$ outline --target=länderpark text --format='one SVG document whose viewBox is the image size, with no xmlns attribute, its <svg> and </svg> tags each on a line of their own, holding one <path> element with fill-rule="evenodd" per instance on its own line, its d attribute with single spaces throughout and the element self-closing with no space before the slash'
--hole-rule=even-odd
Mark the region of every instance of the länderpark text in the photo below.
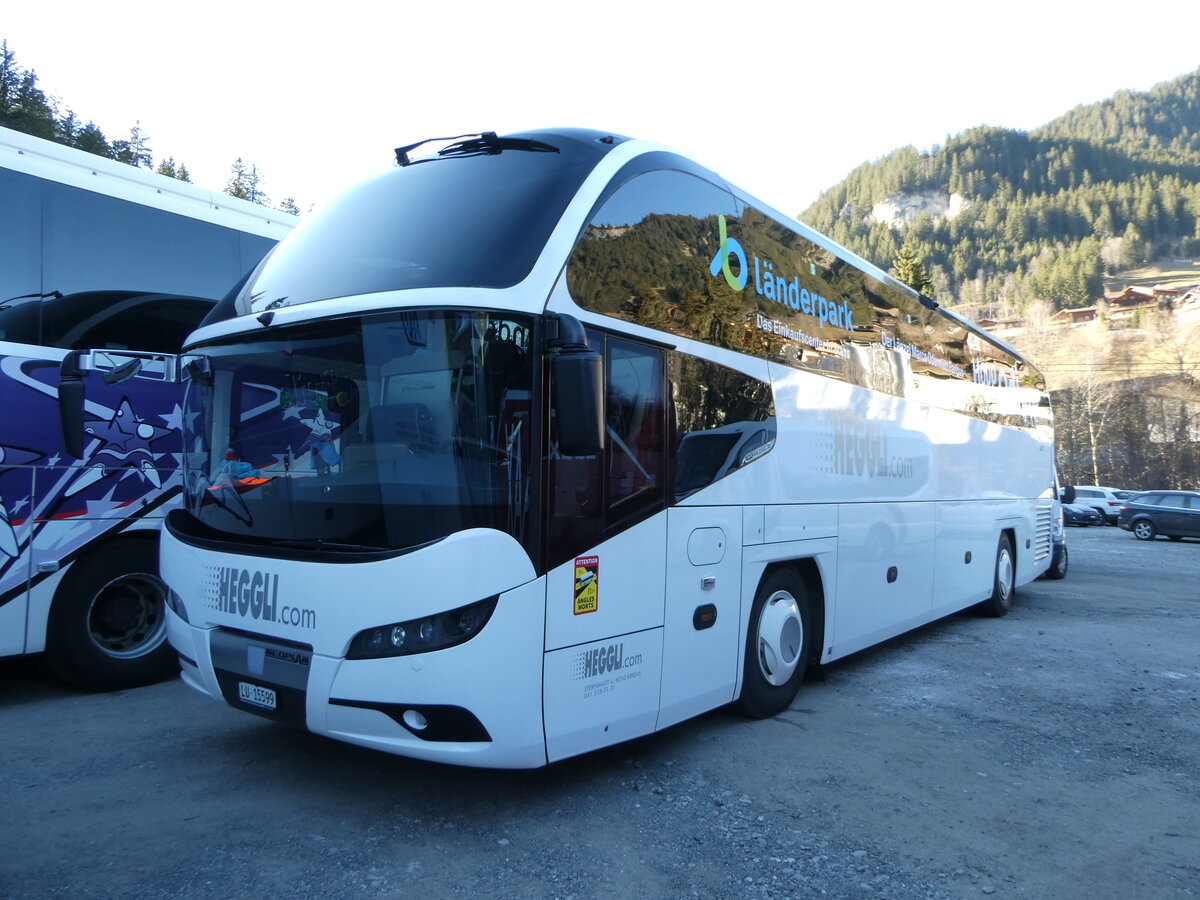
<svg viewBox="0 0 1200 900">
<path fill-rule="evenodd" d="M 790 282 L 775 273 L 774 264 L 754 256 L 754 283 L 758 294 L 808 315 L 817 317 L 821 326 L 830 325 L 850 331 L 854 331 L 853 312 L 845 301 L 839 304 L 800 286 L 798 276 L 794 276 Z M 710 272 L 715 277 L 722 274 L 732 290 L 741 291 L 748 285 L 750 269 L 745 252 L 740 243 L 728 235 L 725 217 L 721 214 L 718 218 L 720 246 L 710 265 Z M 883 334 L 883 343 L 886 348 L 892 349 L 960 378 L 967 377 L 962 367 L 922 350 L 891 335 Z M 760 314 L 756 324 L 760 329 L 814 346 L 823 346 L 824 342 L 777 321 L 769 320 Z M 973 377 L 976 382 L 1005 386 L 1020 386 L 1017 379 L 991 366 L 987 372 L 976 372 Z M 729 257 L 737 258 L 740 273 L 734 276 Z M 810 272 L 815 275 L 815 267 L 810 262 Z"/>
<path fill-rule="evenodd" d="M 773 262 L 754 256 L 755 289 L 760 295 L 808 315 L 817 317 L 821 326 L 829 325 L 849 331 L 854 329 L 853 312 L 845 301 L 840 304 L 830 301 L 825 297 L 800 286 L 797 275 L 789 283 L 786 278 L 775 274 Z M 728 236 L 725 217 L 721 214 L 718 218 L 720 246 L 710 265 L 710 271 L 713 276 L 722 275 L 733 290 L 742 291 L 747 286 L 750 270 L 744 250 L 737 240 Z M 739 274 L 734 276 L 729 261 L 732 255 L 739 262 Z"/>
</svg>

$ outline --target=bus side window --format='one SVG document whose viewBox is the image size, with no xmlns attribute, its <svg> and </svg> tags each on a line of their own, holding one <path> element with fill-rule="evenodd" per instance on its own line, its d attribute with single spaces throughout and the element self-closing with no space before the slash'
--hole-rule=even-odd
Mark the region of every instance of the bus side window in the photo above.
<svg viewBox="0 0 1200 900">
<path fill-rule="evenodd" d="M 607 344 L 607 452 L 606 477 L 608 518 L 610 524 L 650 505 L 658 505 L 663 501 L 666 464 L 663 351 L 610 337 Z"/>
</svg>

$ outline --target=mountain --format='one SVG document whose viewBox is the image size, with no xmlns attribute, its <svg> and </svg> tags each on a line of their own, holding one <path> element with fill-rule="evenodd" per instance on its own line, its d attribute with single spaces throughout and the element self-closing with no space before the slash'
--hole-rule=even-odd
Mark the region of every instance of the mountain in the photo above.
<svg viewBox="0 0 1200 900">
<path fill-rule="evenodd" d="M 1086 305 L 1103 294 L 1102 274 L 1170 255 L 1200 256 L 1200 74 L 1200 70 L 1142 92 L 1123 91 L 1102 102 L 1079 106 L 1033 132 L 987 127 L 969 129 L 927 152 L 908 146 L 856 169 L 842 182 L 826 192 L 799 218 L 884 268 L 890 268 L 902 247 L 924 260 L 940 303 L 973 305 L 998 316 L 1022 308 L 1035 299 L 1048 300 L 1057 308 Z"/>
</svg>

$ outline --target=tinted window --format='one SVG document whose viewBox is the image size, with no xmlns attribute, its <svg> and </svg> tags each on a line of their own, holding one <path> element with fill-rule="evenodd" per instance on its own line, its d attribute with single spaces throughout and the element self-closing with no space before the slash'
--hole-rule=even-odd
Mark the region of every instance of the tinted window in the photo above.
<svg viewBox="0 0 1200 900">
<path fill-rule="evenodd" d="M 0 339 L 70 349 L 138 350 L 156 352 L 178 352 L 186 336 L 196 328 L 213 305 L 212 301 L 199 298 L 166 297 L 156 294 L 141 294 L 125 291 L 94 291 L 38 300 L 19 301 L 0 311 Z"/>
<path fill-rule="evenodd" d="M 63 346 L 58 337 L 81 323 L 92 312 L 72 310 L 60 300 L 47 301 L 51 307 L 32 302 L 7 303 L 17 296 L 57 291 L 65 295 L 96 292 L 165 292 L 200 297 L 221 297 L 276 243 L 272 240 L 86 190 L 0 169 L 0 197 L 4 198 L 5 214 L 0 217 L 0 339 Z"/>
<path fill-rule="evenodd" d="M 4 201 L 4 213 L 0 217 L 0 305 L 17 296 L 42 292 L 41 261 L 42 217 L 40 183 L 32 176 L 0 168 L 0 195 Z"/>
<path fill-rule="evenodd" d="M 1200 495 L 1184 495 L 1182 499 L 1184 501 L 1182 505 L 1186 508 L 1194 510 L 1200 510 Z"/>
<path fill-rule="evenodd" d="M 87 290 L 114 289 L 178 293 L 206 297 L 220 297 L 274 245 L 272 240 L 241 234 L 227 228 L 75 188 L 49 183 L 45 185 L 44 289 L 68 293 Z"/>
<path fill-rule="evenodd" d="M 666 507 L 666 442 L 667 424 L 665 403 L 664 350 L 588 330 L 589 346 L 604 353 L 606 377 L 606 448 L 603 454 L 587 457 L 563 457 L 552 447 L 548 462 L 549 514 L 546 565 L 554 566 Z"/>
<path fill-rule="evenodd" d="M 518 283 L 528 274 L 568 203 L 609 145 L 559 134 L 541 136 L 560 152 L 504 151 L 500 153 L 417 160 L 358 185 L 303 222 L 264 263 L 245 289 L 238 303 L 241 312 L 336 297 L 403 289 L 453 286 L 502 288 Z"/>
<path fill-rule="evenodd" d="M 411 310 L 268 331 L 258 340 L 204 348 L 211 371 L 190 381 L 185 397 L 185 507 L 192 517 L 175 517 L 196 535 L 269 546 L 280 541 L 309 541 L 392 550 L 410 547 L 472 527 L 497 528 L 523 541 L 527 522 L 531 452 L 529 423 L 534 366 L 529 349 L 532 320 L 484 313 Z"/>
<path fill-rule="evenodd" d="M 666 471 L 662 351 L 611 337 L 607 343 L 606 363 L 607 375 L 606 405 L 608 452 L 607 477 L 607 504 L 610 520 L 615 521 L 646 506 L 661 503 Z"/>
<path fill-rule="evenodd" d="M 776 432 L 771 386 L 733 369 L 694 357 L 589 330 L 589 346 L 605 353 L 607 442 L 605 454 L 591 457 L 562 457 L 551 449 L 548 462 L 550 506 L 546 564 L 550 567 L 585 551 L 623 529 L 664 508 L 669 500 L 680 500 L 760 458 L 773 448 Z M 673 462 L 673 484 L 668 485 Z"/>
<path fill-rule="evenodd" d="M 659 170 L 640 175 L 617 190 L 593 216 L 573 252 L 566 272 L 569 291 L 576 302 L 587 309 L 730 347 L 741 348 L 741 327 L 728 327 L 725 314 L 740 307 L 740 300 L 723 280 L 714 280 L 709 273 L 709 263 L 719 247 L 719 217 L 734 218 L 737 210 L 731 193 L 698 177 L 675 170 Z"/>
<path fill-rule="evenodd" d="M 674 483 L 675 498 L 680 499 L 709 485 L 767 453 L 773 446 L 776 434 L 772 393 L 769 385 L 735 370 L 687 354 L 670 353 L 669 374 L 676 435 L 676 469 Z"/>
<path fill-rule="evenodd" d="M 195 329 L 214 304 L 206 300 L 178 298 L 159 298 L 130 304 L 80 328 L 73 329 L 69 337 L 69 347 L 76 349 L 90 348 L 160 352 L 178 352 L 187 336 Z"/>
<path fill-rule="evenodd" d="M 878 279 L 800 233 L 796 226 L 754 206 L 754 202 L 711 179 L 669 168 L 637 174 L 614 191 L 596 210 L 573 251 L 566 270 L 567 289 L 576 303 L 589 310 L 779 362 L 865 387 L 1012 427 L 1048 430 L 1051 415 L 1039 373 L 952 316 L 943 314 L 887 280 Z"/>
<path fill-rule="evenodd" d="M 1159 494 L 1145 494 L 1135 498 L 1135 502 L 1145 505 L 1161 505 L 1163 502 L 1163 495 Z"/>
</svg>

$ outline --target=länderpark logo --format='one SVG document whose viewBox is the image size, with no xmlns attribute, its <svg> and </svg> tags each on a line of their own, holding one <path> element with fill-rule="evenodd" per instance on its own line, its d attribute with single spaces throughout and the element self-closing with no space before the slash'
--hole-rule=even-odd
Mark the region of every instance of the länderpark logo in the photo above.
<svg viewBox="0 0 1200 900">
<path fill-rule="evenodd" d="M 775 271 L 774 263 L 754 256 L 754 285 L 758 294 L 792 309 L 818 318 L 821 326 L 827 325 L 853 331 L 853 312 L 845 301 L 839 304 L 801 286 L 798 274 L 789 281 Z M 722 274 L 732 290 L 742 291 L 747 287 L 750 271 L 745 251 L 739 241 L 729 236 L 725 216 L 718 215 L 720 246 L 710 265 L 710 272 L 715 277 Z M 740 272 L 735 276 L 730 264 L 731 257 L 736 259 Z"/>
</svg>

